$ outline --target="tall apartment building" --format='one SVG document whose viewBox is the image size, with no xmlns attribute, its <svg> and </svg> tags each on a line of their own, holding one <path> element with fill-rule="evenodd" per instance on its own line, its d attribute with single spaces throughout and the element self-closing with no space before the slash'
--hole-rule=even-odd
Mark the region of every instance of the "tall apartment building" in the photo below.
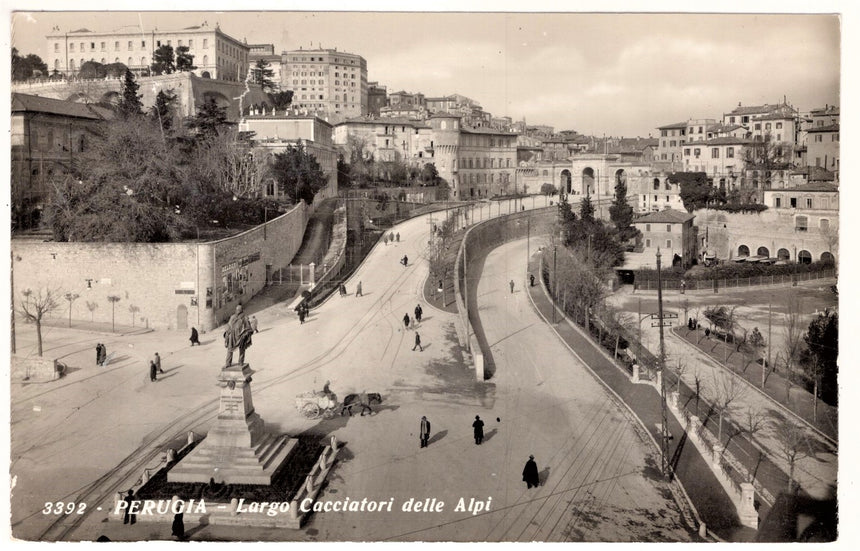
<svg viewBox="0 0 860 551">
<path fill-rule="evenodd" d="M 145 32 L 141 30 L 98 32 L 83 28 L 62 34 L 55 26 L 55 31 L 47 36 L 47 63 L 49 72 L 57 71 L 65 75 L 74 76 L 84 62 L 93 61 L 104 64 L 123 63 L 134 72 L 145 74 L 150 68 L 155 51 L 162 45 L 171 45 L 175 51 L 179 46 L 188 46 L 190 54 L 194 56 L 195 74 L 203 77 L 231 81 L 244 81 L 248 72 L 250 51 L 248 45 L 222 32 L 219 26 L 211 27 L 205 24 L 174 31 L 153 30 Z"/>
<path fill-rule="evenodd" d="M 382 108 L 386 107 L 388 101 L 387 88 L 385 85 L 381 85 L 377 82 L 368 82 L 368 114 L 375 117 L 378 117 Z"/>
<path fill-rule="evenodd" d="M 656 161 L 671 163 L 678 163 L 681 159 L 681 151 L 686 139 L 687 122 L 680 122 L 662 126 L 657 128 L 659 132 L 659 140 L 656 152 Z"/>
<path fill-rule="evenodd" d="M 326 114 L 335 121 L 368 114 L 368 95 L 367 64 L 365 59 L 359 55 L 345 52 L 339 52 L 335 49 L 322 49 L 285 51 L 282 55 L 281 88 L 294 91 L 292 106 Z"/>
</svg>

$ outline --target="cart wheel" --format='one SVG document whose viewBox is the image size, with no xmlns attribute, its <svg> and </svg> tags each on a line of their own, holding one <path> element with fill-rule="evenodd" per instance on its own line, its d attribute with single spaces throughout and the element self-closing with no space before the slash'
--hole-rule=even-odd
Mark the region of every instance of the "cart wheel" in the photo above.
<svg viewBox="0 0 860 551">
<path fill-rule="evenodd" d="M 323 412 L 323 417 L 326 419 L 330 419 L 334 417 L 334 409 L 332 408 L 326 408 Z"/>
<path fill-rule="evenodd" d="M 310 419 L 318 417 L 320 412 L 318 405 L 314 403 L 308 402 L 302 408 L 302 413 L 305 417 Z"/>
</svg>

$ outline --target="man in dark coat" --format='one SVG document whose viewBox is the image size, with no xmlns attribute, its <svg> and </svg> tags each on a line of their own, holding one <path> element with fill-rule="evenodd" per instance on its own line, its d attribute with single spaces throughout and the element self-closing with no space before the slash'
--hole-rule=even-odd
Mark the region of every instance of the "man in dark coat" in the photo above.
<svg viewBox="0 0 860 551">
<path fill-rule="evenodd" d="M 426 416 L 422 416 L 420 424 L 420 436 L 421 448 L 428 446 L 429 437 L 431 428 L 430 422 L 427 420 Z"/>
<path fill-rule="evenodd" d="M 133 492 L 130 488 L 127 493 L 123 500 L 127 503 L 123 520 L 123 524 L 136 524 L 136 514 L 129 512 L 131 511 L 132 503 L 134 500 Z"/>
<path fill-rule="evenodd" d="M 97 343 L 96 348 L 96 364 L 99 365 L 101 364 L 102 356 L 102 345 L 101 343 Z"/>
<path fill-rule="evenodd" d="M 408 315 L 408 313 L 405 313 L 403 319 L 405 329 L 408 329 L 409 327 L 410 319 Z"/>
<path fill-rule="evenodd" d="M 153 361 L 155 364 L 157 372 L 163 374 L 164 372 L 161 366 L 161 358 L 158 352 L 157 351 L 154 355 Z"/>
<path fill-rule="evenodd" d="M 529 459 L 525 465 L 522 475 L 523 477 L 523 481 L 527 483 L 527 488 L 538 487 L 540 484 L 538 469 L 534 460 L 534 456 L 530 454 Z"/>
<path fill-rule="evenodd" d="M 421 322 L 421 318 L 423 314 L 423 310 L 420 305 L 419 303 L 415 308 L 414 311 L 416 322 L 420 323 Z"/>
<path fill-rule="evenodd" d="M 233 352 L 237 347 L 239 350 L 238 364 L 244 364 L 245 350 L 252 345 L 251 336 L 253 331 L 248 319 L 245 315 L 241 305 L 237 305 L 235 313 L 231 317 L 224 332 L 225 346 L 228 349 L 224 367 L 228 367 L 232 364 Z"/>
<path fill-rule="evenodd" d="M 200 345 L 199 336 L 198 332 L 195 327 L 192 327 L 190 339 L 191 345 L 192 346 L 196 345 L 194 344 Z"/>
<path fill-rule="evenodd" d="M 157 367 L 154 360 L 150 360 L 150 368 L 149 370 L 151 383 L 157 381 Z"/>
<path fill-rule="evenodd" d="M 362 283 L 360 280 L 357 285 L 356 290 L 355 296 L 358 297 L 362 296 Z"/>
<path fill-rule="evenodd" d="M 184 519 L 183 520 L 184 512 L 174 513 L 174 517 L 172 525 L 172 535 L 181 541 L 185 538 Z"/>
<path fill-rule="evenodd" d="M 473 423 L 474 435 L 476 445 L 481 445 L 483 438 L 483 431 L 484 423 L 477 414 Z"/>
<path fill-rule="evenodd" d="M 423 348 L 421 344 L 420 335 L 416 330 L 415 335 L 415 343 L 412 350 L 413 352 L 417 346 L 423 353 Z"/>
</svg>

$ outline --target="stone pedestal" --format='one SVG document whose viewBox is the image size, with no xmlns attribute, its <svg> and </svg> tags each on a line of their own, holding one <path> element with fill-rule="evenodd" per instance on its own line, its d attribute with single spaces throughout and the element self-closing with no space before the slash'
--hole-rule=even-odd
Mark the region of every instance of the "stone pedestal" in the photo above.
<svg viewBox="0 0 860 551">
<path fill-rule="evenodd" d="M 263 421 L 255 411 L 252 401 L 250 385 L 252 372 L 248 364 L 235 364 L 221 370 L 218 377 L 218 383 L 221 388 L 219 413 L 215 424 L 201 443 L 168 472 L 168 482 L 209 482 L 213 477 L 216 483 L 269 485 L 297 442 L 286 436 L 276 436 L 265 431 Z"/>
<path fill-rule="evenodd" d="M 758 529 L 759 520 L 754 501 L 755 491 L 753 484 L 744 482 L 740 484 L 742 494 L 741 499 L 741 503 L 738 511 L 741 523 L 745 526 L 755 529 Z"/>
</svg>

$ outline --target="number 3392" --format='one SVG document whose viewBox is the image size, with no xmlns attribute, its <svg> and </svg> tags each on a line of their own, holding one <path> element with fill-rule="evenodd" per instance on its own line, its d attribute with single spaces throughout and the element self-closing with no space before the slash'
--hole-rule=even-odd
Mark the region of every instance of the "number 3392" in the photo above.
<svg viewBox="0 0 860 551">
<path fill-rule="evenodd" d="M 86 508 L 86 503 L 65 502 L 59 501 L 57 502 L 46 502 L 42 511 L 42 514 L 47 515 L 76 514 L 83 514 Z"/>
</svg>

